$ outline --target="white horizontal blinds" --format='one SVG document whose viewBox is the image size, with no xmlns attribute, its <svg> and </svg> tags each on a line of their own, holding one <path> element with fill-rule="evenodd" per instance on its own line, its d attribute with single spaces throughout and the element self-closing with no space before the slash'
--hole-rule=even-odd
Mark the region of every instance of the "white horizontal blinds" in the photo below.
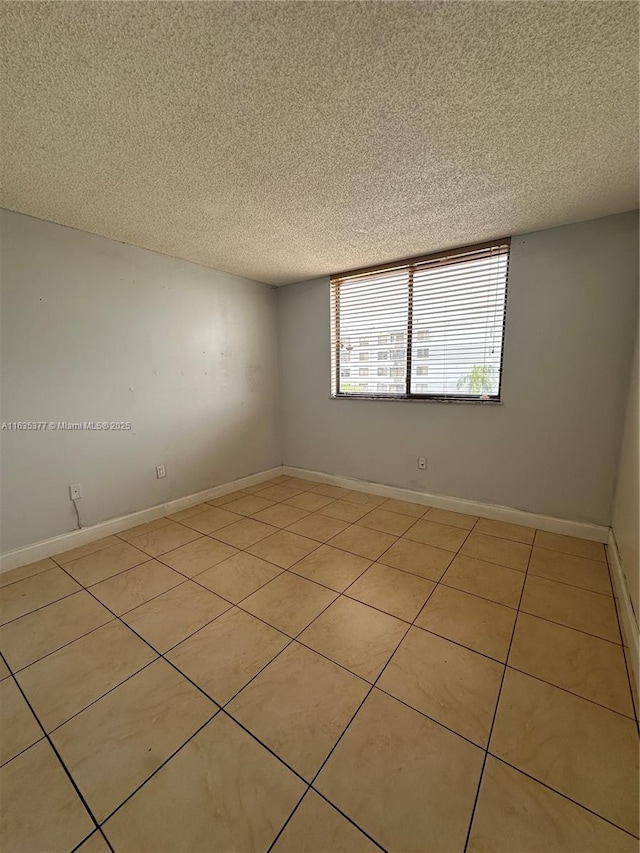
<svg viewBox="0 0 640 853">
<path fill-rule="evenodd" d="M 408 272 L 405 268 L 383 273 L 376 273 L 350 278 L 332 278 L 333 384 L 334 392 L 355 395 L 406 395 L 408 330 Z"/>
<path fill-rule="evenodd" d="M 442 398 L 499 398 L 508 264 L 510 241 L 506 238 L 499 241 L 391 264 L 377 269 L 373 268 L 332 276 L 331 324 L 332 332 L 332 393 L 352 395 L 419 396 Z"/>
<path fill-rule="evenodd" d="M 452 257 L 415 265 L 413 276 L 412 349 L 410 389 L 412 394 L 446 397 L 495 397 L 499 395 L 509 244 L 505 242 L 468 256 Z"/>
</svg>

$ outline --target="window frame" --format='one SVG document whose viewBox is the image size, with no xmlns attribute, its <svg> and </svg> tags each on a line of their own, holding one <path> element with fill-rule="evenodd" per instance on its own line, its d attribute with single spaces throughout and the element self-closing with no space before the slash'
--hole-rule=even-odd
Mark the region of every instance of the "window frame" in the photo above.
<svg viewBox="0 0 640 853">
<path fill-rule="evenodd" d="M 332 367 L 330 398 L 334 399 L 391 400 L 410 402 L 435 402 L 492 405 L 502 405 L 502 393 L 508 297 L 509 271 L 511 256 L 511 236 L 431 254 L 413 257 L 385 264 L 330 275 L 330 331 L 332 351 L 331 355 Z M 413 300 L 413 278 L 416 267 L 425 265 L 442 266 L 460 263 L 488 256 L 495 249 L 499 250 L 498 254 L 507 254 L 504 288 L 504 304 L 497 394 L 491 395 L 463 394 L 435 394 L 411 392 L 412 358 L 414 346 L 428 342 L 428 332 L 419 329 L 414 339 L 412 318 Z M 340 391 L 340 363 L 341 359 L 340 342 L 338 331 L 340 319 L 339 300 L 339 283 L 345 279 L 388 273 L 397 270 L 408 270 L 408 310 L 407 331 L 405 336 L 406 356 L 405 393 L 357 393 Z"/>
</svg>

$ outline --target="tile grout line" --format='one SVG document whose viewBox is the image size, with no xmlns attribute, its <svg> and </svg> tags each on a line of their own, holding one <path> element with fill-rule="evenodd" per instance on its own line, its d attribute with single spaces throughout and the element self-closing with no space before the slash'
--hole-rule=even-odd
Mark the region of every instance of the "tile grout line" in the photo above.
<svg viewBox="0 0 640 853">
<path fill-rule="evenodd" d="M 164 655 L 160 654 L 155 657 L 152 661 L 148 662 L 145 666 L 133 673 L 124 680 L 99 697 L 95 700 L 69 719 L 72 719 L 83 711 L 87 708 L 99 701 L 122 684 L 134 677 L 136 675 L 144 669 L 154 663 L 160 659 L 162 659 L 172 667 L 178 674 L 184 678 L 189 682 L 201 693 L 210 701 L 213 703 L 216 708 L 215 713 L 195 732 L 182 744 L 156 768 L 150 776 L 137 786 L 135 790 L 128 795 L 112 812 L 107 815 L 104 820 L 100 824 L 96 824 L 100 829 L 113 815 L 117 811 L 139 790 L 151 780 L 162 767 L 166 764 L 194 737 L 210 722 L 212 721 L 215 716 L 217 716 L 220 711 L 223 711 L 234 723 L 238 725 L 258 743 L 269 752 L 281 763 L 285 766 L 292 772 L 296 775 L 309 787 L 309 784 L 294 768 L 289 765 L 269 747 L 265 744 L 254 734 L 241 723 L 233 717 L 231 715 L 228 711 L 226 711 L 224 706 L 222 706 L 217 702 L 210 696 L 198 685 L 188 676 L 183 672 L 174 664 L 171 661 L 164 657 Z M 260 671 L 264 669 L 269 665 L 287 648 L 294 642 L 295 642 L 295 638 L 289 638 L 290 640 L 284 648 L 273 658 L 265 664 Z M 155 650 L 149 643 L 129 626 L 126 626 L 126 623 L 122 623 L 127 627 L 135 633 L 145 644 L 150 646 L 155 653 Z M 240 688 L 228 702 L 232 701 L 233 698 L 244 689 L 247 685 L 245 685 L 241 688 Z M 123 621 L 119 617 L 114 615 L 115 619 L 121 622 Z M 71 778 L 70 770 L 69 772 L 65 765 L 65 770 Z M 70 720 L 66 720 L 66 721 L 60 725 L 63 725 Z M 229 608 L 223 612 L 228 612 Z M 87 593 L 91 590 L 86 589 Z M 331 606 L 332 602 L 326 607 Z M 58 756 L 63 764 L 62 759 Z M 219 614 L 220 617 L 224 614 Z M 270 583 L 271 581 L 266 582 Z M 301 630 L 305 630 L 304 628 Z M 95 817 L 94 820 L 95 823 Z"/>
<path fill-rule="evenodd" d="M 627 677 L 627 682 L 631 697 L 631 703 L 633 711 L 636 728 L 638 730 L 640 725 L 639 714 L 639 710 L 636 704 L 636 699 L 634 695 L 634 689 L 633 680 L 630 671 L 626 653 L 618 603 L 613 585 L 613 581 L 609 557 L 608 548 L 605 548 L 609 581 L 612 593 L 620 638 L 625 669 Z"/>
<path fill-rule="evenodd" d="M 30 745 L 28 749 L 45 739 L 58 761 L 90 818 L 93 821 L 95 829 L 79 843 L 83 843 L 95 830 L 100 828 L 100 825 L 68 768 L 67 767 L 45 728 L 15 676 L 11 672 L 10 676 L 36 721 L 43 734 L 43 738 L 38 739 L 35 743 Z M 8 668 L 8 665 L 2 653 L 0 653 L 0 658 Z M 19 756 L 28 750 L 24 749 Z M 6 762 L 5 766 L 11 762 Z M 109 846 L 112 851 L 111 845 Z"/>
<path fill-rule="evenodd" d="M 437 581 L 434 586 L 433 590 L 432 590 L 422 606 L 419 610 L 418 613 L 414 619 L 411 623 L 407 623 L 405 622 L 408 626 L 400 641 L 396 647 L 396 648 L 381 671 L 376 679 L 376 682 L 374 682 L 371 686 L 362 702 L 354 714 L 344 730 L 334 745 L 334 746 L 325 760 L 321 766 L 320 770 L 317 771 L 316 775 L 312 781 L 311 783 L 306 783 L 308 784 L 307 791 L 311 787 L 313 783 L 324 766 L 335 748 L 348 728 L 362 706 L 370 694 L 372 689 L 376 686 L 376 683 L 380 677 L 395 654 L 399 646 L 404 640 L 408 632 L 412 626 L 418 627 L 420 626 L 415 626 L 415 621 L 418 617 L 424 608 L 424 607 L 435 590 L 440 583 L 442 581 Z M 301 630 L 294 638 L 290 638 L 290 642 L 284 647 L 287 648 L 292 644 L 290 643 L 297 642 L 301 644 L 301 645 L 305 645 L 299 641 L 298 638 L 306 629 L 311 624 L 325 612 L 328 608 L 329 607 L 342 596 L 347 597 L 345 598 L 350 598 L 346 593 L 350 586 L 352 586 L 371 566 L 380 560 L 380 557 L 382 557 L 386 551 L 387 550 L 391 547 L 405 535 L 404 533 L 399 536 L 395 535 L 397 534 L 391 534 L 394 536 L 395 540 L 384 552 L 376 560 L 370 561 L 369 562 L 369 566 L 366 567 L 357 578 L 352 581 L 350 585 L 344 591 L 340 592 L 334 590 L 329 587 L 324 587 L 324 585 L 322 584 L 316 584 L 318 585 L 331 590 L 333 592 L 338 592 L 338 593 L 335 599 L 331 602 L 318 614 L 314 618 L 309 625 L 308 625 L 301 629 Z M 267 584 L 271 582 L 271 580 L 275 580 L 276 578 L 281 576 L 283 570 L 284 571 L 289 571 L 293 574 L 299 577 L 301 576 L 297 575 L 296 575 L 295 571 L 292 571 L 293 567 L 299 562 L 300 562 L 308 556 L 316 551 L 321 547 L 324 545 L 330 545 L 330 541 L 324 542 L 320 541 L 317 546 L 316 548 L 315 548 L 308 554 L 301 558 L 286 569 L 284 569 L 280 566 L 277 566 L 277 564 L 275 564 L 278 568 L 282 570 L 276 577 L 266 582 L 247 596 L 244 598 L 247 598 L 255 592 L 267 585 Z M 500 688 L 499 694 L 498 695 L 498 699 L 496 703 L 496 708 L 494 712 L 494 716 L 491 729 L 492 731 L 494 725 L 497 712 L 497 708 L 499 703 L 499 699 L 502 688 L 507 667 L 507 665 L 505 662 L 504 667 L 502 682 Z M 351 673 L 351 671 L 334 661 L 331 661 L 331 658 L 326 657 L 326 656 L 319 652 L 316 652 L 316 650 L 311 650 L 313 651 L 317 654 L 334 664 L 339 666 L 346 671 L 355 676 L 358 677 L 356 673 Z M 213 592 L 212 591 L 198 583 L 194 578 L 195 576 L 194 577 L 182 576 L 186 578 L 185 579 L 185 581 L 184 581 L 176 586 L 180 586 L 183 585 L 186 581 L 187 580 L 191 580 L 195 582 L 197 585 L 201 586 L 201 588 L 206 589 L 210 592 Z M 367 528 L 363 525 L 359 525 L 357 522 L 361 520 L 359 518 L 357 521 L 349 523 L 348 524 L 347 528 L 344 529 L 347 530 L 352 526 L 357 526 L 362 528 L 368 530 L 370 529 L 375 530 L 375 528 Z M 219 614 L 218 616 L 214 617 L 214 619 L 209 622 L 204 626 L 202 626 L 194 631 L 192 634 L 180 641 L 178 642 L 182 642 L 189 637 L 196 633 L 204 627 L 214 621 L 218 618 L 224 614 Z M 420 518 L 416 518 L 413 523 L 410 526 L 405 532 L 405 533 L 409 531 L 414 525 L 418 521 L 424 518 L 424 515 L 428 514 L 428 508 Z M 246 599 L 242 599 L 238 602 L 230 602 L 231 606 L 224 611 L 222 612 L 227 612 L 235 606 L 236 608 L 243 601 Z M 458 551 L 454 552 L 454 559 L 456 554 L 458 554 L 460 549 L 472 531 L 473 529 L 472 527 L 467 533 Z M 248 733 L 259 743 L 270 752 L 274 755 L 276 755 L 257 738 L 250 732 Z M 484 771 L 484 765 L 483 763 L 483 767 L 478 785 L 478 790 L 476 794 L 476 800 L 477 802 L 477 798 L 483 773 Z M 139 607 L 143 606 L 148 602 L 143 602 L 143 604 L 129 610 L 121 615 L 125 615 L 125 613 L 127 613 L 131 612 Z M 515 622 L 514 624 L 514 628 L 513 628 L 511 640 L 509 648 L 510 649 L 513 641 L 513 637 L 515 633 Z M 156 559 L 160 561 L 160 558 L 164 555 L 159 555 L 155 557 L 150 556 L 151 561 Z M 189 681 L 191 680 L 186 676 L 176 667 L 174 667 L 183 677 L 187 678 L 188 682 Z M 304 794 L 303 796 L 296 807 L 294 809 L 289 818 L 290 819 L 293 814 L 298 807 L 300 803 L 304 797 Z M 168 652 L 160 653 L 159 657 L 165 658 L 164 657 L 164 655 L 168 653 L 171 649 L 170 649 L 166 651 Z M 265 667 L 261 668 L 263 669 L 275 660 L 276 655 L 273 659 L 266 664 L 265 663 Z M 325 801 L 329 802 L 320 792 L 315 792 L 318 793 Z M 113 617 L 118 619 L 126 625 L 122 619 L 118 616 L 113 615 L 115 616 Z M 488 746 L 486 751 L 485 749 L 485 758 L 484 760 L 486 764 L 486 757 L 488 753 Z M 524 584 L 522 589 L 520 597 L 520 601 L 522 600 L 522 596 L 524 589 Z M 307 578 L 303 576 L 302 577 L 307 580 L 311 580 L 314 583 L 318 583 L 310 578 Z M 525 612 L 520 610 L 520 606 L 519 605 L 516 611 L 517 613 L 521 612 Z M 235 696 L 245 688 L 243 687 L 235 694 L 233 695 Z M 471 829 L 471 825 L 473 821 L 473 814 L 472 812 L 472 817 L 469 829 Z M 276 838 L 277 839 L 281 833 L 283 831 L 284 827 L 280 830 L 280 832 Z M 284 531 L 288 530 L 287 529 L 287 528 L 279 528 L 279 530 Z M 372 511 L 379 507 L 373 507 L 368 511 Z M 240 551 L 246 552 L 246 549 L 237 549 Z M 264 539 L 266 539 L 275 534 L 270 534 Z M 372 606 L 370 605 L 366 605 L 366 603 L 364 602 L 360 602 L 358 603 L 365 604 L 365 606 Z M 456 644 L 461 646 L 464 648 L 469 648 L 464 646 L 463 645 L 463 644 Z M 276 757 L 279 761 L 283 761 L 277 755 Z M 85 587 L 84 589 L 89 592 L 91 594 L 90 590 Z M 479 523 L 477 519 L 475 523 L 474 524 L 474 528 L 477 523 Z M 161 595 L 167 592 L 167 590 L 163 591 L 165 592 L 158 594 Z M 211 698 L 212 697 L 208 697 L 208 694 L 204 693 L 207 698 Z M 414 575 L 412 576 L 419 577 L 423 577 L 419 575 Z M 149 663 L 153 662 L 158 659 L 157 656 L 154 660 Z M 317 511 L 311 511 L 310 515 L 314 513 L 312 512 L 319 512 Z M 529 561 L 530 563 L 531 555 L 531 551 L 529 557 Z M 440 723 L 438 723 L 438 721 L 433 721 L 440 725 L 443 725 Z M 285 766 L 289 766 L 285 763 L 287 762 L 282 762 Z M 207 568 L 212 568 L 216 565 L 220 565 L 218 564 L 214 564 L 214 566 Z M 60 566 L 64 571 L 66 571 L 64 567 Z M 343 496 L 342 498 L 338 498 L 338 500 L 343 499 L 345 498 Z M 234 697 L 231 697 L 233 698 L 227 701 L 231 702 Z M 414 573 L 408 572 L 405 573 L 409 574 L 413 574 Z M 386 613 L 386 611 L 380 611 L 378 612 Z M 265 622 L 265 624 L 269 625 L 271 623 Z M 457 736 L 464 737 L 460 735 L 459 735 L 456 731 Z M 393 510 L 392 510 L 388 510 L 386 511 L 393 512 Z M 208 534 L 204 534 L 202 535 L 209 536 L 209 534 Z M 143 639 L 142 637 L 141 639 L 145 642 L 148 642 Z M 216 714 L 212 715 L 214 716 L 219 712 L 217 711 L 216 710 Z M 342 815 L 342 813 L 339 808 L 338 810 Z M 291 498 L 287 498 L 283 500 L 288 500 Z M 204 569 L 203 572 L 208 570 L 209 569 Z M 146 781 L 141 784 L 146 784 L 147 779 Z M 378 610 L 379 609 L 374 607 L 373 609 L 374 609 Z M 544 620 L 544 617 L 535 617 L 538 618 L 543 618 Z M 10 670 L 9 670 L 12 675 L 13 675 L 12 671 Z M 539 784 L 543 784 L 544 786 L 544 783 L 539 782 Z M 281 501 L 278 503 L 282 503 L 285 501 Z M 397 570 L 401 571 L 405 570 L 399 569 Z M 47 605 L 43 605 L 43 607 L 49 606 Z M 261 617 L 253 617 L 258 619 Z M 540 679 L 538 680 L 544 681 L 544 679 Z M 238 725 L 242 725 L 236 722 L 238 721 L 235 721 Z M 491 733 L 490 731 L 489 739 L 490 739 Z M 350 819 L 346 816 L 345 816 L 349 821 Z M 290 768 L 294 773 L 293 768 Z M 152 775 L 155 775 L 156 770 Z M 330 518 L 332 516 L 325 516 Z M 212 536 L 211 536 L 210 538 L 216 538 Z M 181 575 L 183 573 L 177 572 Z M 19 581 L 14 582 L 18 584 Z M 474 594 L 472 593 L 467 593 L 472 595 Z M 569 628 L 571 627 L 569 626 L 564 626 Z M 483 654 L 479 652 L 475 653 L 481 654 Z M 494 660 L 496 660 L 492 658 L 488 659 Z M 447 729 L 449 727 L 443 726 Z M 178 748 L 181 750 L 182 746 Z M 475 810 L 475 803 L 474 805 L 474 812 Z M 297 523 L 298 522 L 293 522 L 293 524 Z M 500 537 L 493 537 L 496 538 L 502 538 Z M 352 552 L 345 552 L 348 553 L 354 553 Z M 429 630 L 427 629 L 420 629 L 423 630 Z M 174 646 L 173 645 L 172 649 L 176 647 Z M 305 491 L 310 491 L 310 489 L 309 489 Z M 400 515 L 400 512 L 396 514 Z M 368 558 L 364 558 L 368 560 L 370 559 Z M 28 578 L 27 578 L 23 580 L 28 580 Z M 444 587 L 447 584 L 443 584 Z M 100 602 L 103 606 L 104 606 L 102 602 Z M 179 643 L 175 644 L 179 646 Z M 471 651 L 476 651 L 472 649 L 471 649 Z M 192 737 L 196 735 L 195 734 L 191 736 Z M 367 832 L 363 834 L 367 835 Z M 337 547 L 335 546 L 329 546 L 332 547 Z M 126 571 L 130 570 L 131 569 L 127 569 Z M 38 575 L 34 575 L 33 577 L 37 576 Z M 56 603 L 54 602 L 48 602 L 51 603 Z M 24 615 L 29 615 L 27 614 L 21 614 Z M 282 653 L 283 649 L 279 654 Z M 606 709 L 609 710 L 614 710 L 612 709 Z M 290 532 L 294 532 L 292 531 L 287 531 Z M 382 532 L 386 532 L 384 531 L 379 531 Z M 261 541 L 265 541 L 263 540 L 258 540 Z M 526 544 L 524 543 L 519 543 L 522 544 Z M 177 546 L 180 547 L 184 547 L 182 546 Z M 341 550 L 345 550 L 343 549 L 338 549 Z M 129 567 L 132 568 L 136 568 L 134 567 Z M 391 568 L 395 568 L 393 567 L 388 567 Z M 41 608 L 36 608 L 39 609 L 43 609 Z M 22 618 L 20 617 L 15 617 L 18 618 Z M 264 620 L 259 620 L 262 621 L 266 621 Z M 579 630 L 577 629 L 572 629 L 575 630 Z M 432 633 L 436 633 L 434 632 L 429 632 Z M 449 641 L 452 642 L 456 642 L 454 641 Z M 586 698 L 584 697 L 579 697 L 582 698 Z M 600 704 L 598 703 L 593 703 L 596 704 Z M 605 706 L 600 706 L 603 707 L 607 707 Z M 181 522 L 177 522 L 175 523 L 179 523 Z M 438 522 L 434 522 L 432 523 L 436 523 Z M 277 532 L 277 530 L 273 532 Z M 296 534 L 294 535 L 298 535 L 300 534 Z M 491 534 L 487 534 L 485 535 L 489 535 Z M 198 540 L 194 540 L 192 541 L 196 541 Z M 220 541 L 222 540 L 218 540 L 216 541 Z M 511 541 L 513 540 L 509 540 L 507 541 Z M 171 550 L 175 550 L 177 549 L 173 549 Z M 386 564 L 382 564 L 380 565 L 384 565 Z M 497 564 L 495 565 L 499 565 L 501 564 Z M 71 574 L 69 573 L 67 572 L 67 574 Z M 158 596 L 154 596 L 154 598 L 156 597 Z M 32 611 L 30 612 L 34 612 L 36 611 Z M 404 620 L 400 620 L 402 621 L 404 622 Z M 106 623 L 104 624 L 108 624 L 110 623 Z M 557 624 L 561 624 L 563 623 L 559 623 Z M 93 629 L 91 630 L 95 630 L 97 629 Z M 147 645 L 151 645 L 149 644 L 147 643 Z M 398 700 L 396 701 L 400 701 L 402 700 Z M 590 701 L 592 700 L 588 700 L 586 701 Z M 331 804 L 334 808 L 333 804 Z M 274 838 L 274 842 L 275 844 L 275 840 Z M 358 601 L 357 599 L 354 600 Z M 489 600 L 490 602 L 490 599 L 486 599 Z M 130 626 L 126 626 L 129 627 L 130 629 Z M 197 685 L 193 685 L 196 686 L 197 688 Z M 207 721 L 210 722 L 211 720 Z M 187 740 L 185 743 L 188 742 Z M 353 825 L 357 826 L 356 824 Z M 222 595 L 221 598 L 223 598 Z M 135 630 L 134 633 L 136 633 Z M 156 651 L 155 648 L 154 651 Z M 210 718 L 213 719 L 213 717 Z M 117 807 L 120 808 L 120 806 Z M 360 829 L 359 826 L 358 829 Z M 321 514 L 323 513 L 318 513 Z M 188 528 L 191 529 L 193 528 Z M 122 540 L 125 541 L 127 540 Z M 408 540 L 411 541 L 413 540 Z M 188 544 L 190 543 L 185 543 Z M 131 546 L 134 547 L 136 546 Z M 248 546 L 251 547 L 253 546 Z M 93 552 L 96 553 L 98 552 Z M 220 561 L 223 562 L 225 561 Z M 45 571 L 47 570 L 42 570 Z M 173 570 L 176 571 L 178 570 Z M 443 575 L 444 577 L 444 572 Z M 172 587 L 175 588 L 177 587 Z M 153 599 L 148 599 L 151 600 Z M 393 617 L 396 618 L 398 617 Z M 13 621 L 15 620 L 10 620 Z M 547 620 L 550 621 L 552 620 Z M 98 626 L 101 627 L 103 626 Z M 274 626 L 269 626 L 272 627 Z M 87 632 L 90 633 L 92 632 Z M 582 632 L 585 633 L 587 632 Z M 73 642 L 75 641 L 70 641 Z M 67 645 L 69 644 L 64 644 Z M 616 645 L 618 644 L 613 644 Z M 488 657 L 490 656 L 485 656 Z M 553 685 L 556 686 L 558 685 Z M 564 688 L 559 688 L 562 689 Z M 205 691 L 200 691 L 203 692 Z M 566 691 L 569 692 L 571 691 Z M 102 694 L 105 695 L 107 694 Z M 576 695 L 578 694 L 573 694 Z M 405 704 L 407 703 L 402 703 Z M 407 706 L 410 707 L 412 706 Z M 417 709 L 412 709 L 415 710 Z M 420 713 L 422 712 L 417 712 Z M 207 724 L 206 722 L 205 725 Z M 168 758 L 167 761 L 169 760 Z M 502 759 L 497 759 L 500 760 Z M 506 763 L 508 762 L 503 762 Z M 518 771 L 521 772 L 523 771 Z M 300 774 L 295 774 L 298 775 Z M 539 780 L 534 780 L 537 781 Z M 571 798 L 566 798 L 569 799 Z"/>
<path fill-rule="evenodd" d="M 511 636 L 506 656 L 500 684 L 496 697 L 496 701 L 493 715 L 487 738 L 486 746 L 476 789 L 474 800 L 469 819 L 468 827 L 464 847 L 464 853 L 468 853 L 467 852 L 472 830 L 481 787 L 487 762 L 494 728 L 498 713 L 500 702 L 508 667 L 508 662 L 515 635 L 518 618 L 517 614 L 511 632 Z M 530 552 L 525 575 L 525 580 L 521 588 L 517 610 L 519 614 L 528 574 L 533 550 L 533 545 Z"/>
<path fill-rule="evenodd" d="M 352 672 L 345 667 L 314 649 L 309 649 L 316 654 L 318 654 L 330 663 L 338 666 L 352 676 L 363 680 L 366 684 L 370 685 L 365 696 L 354 713 L 352 717 L 334 745 L 326 757 L 321 766 L 310 783 L 304 780 L 306 785 L 307 783 L 307 788 L 303 796 L 298 803 L 294 808 L 286 820 L 270 846 L 268 850 L 271 850 L 275 844 L 289 822 L 292 818 L 295 812 L 304 798 L 306 794 L 311 787 L 315 778 L 319 773 L 331 754 L 335 748 L 337 744 L 355 716 L 366 699 L 369 695 L 374 685 L 361 677 Z M 305 626 L 298 632 L 294 638 L 291 638 L 291 641 L 270 661 L 257 673 L 249 680 L 249 682 L 237 691 L 232 698 L 228 700 L 223 709 L 228 713 L 232 720 L 238 724 L 245 728 L 236 718 L 232 716 L 230 712 L 226 710 L 226 706 L 250 684 L 254 679 L 258 677 L 258 675 L 272 663 L 276 660 L 279 655 L 280 655 L 295 642 L 305 647 L 305 648 L 309 648 L 299 641 L 298 638 L 308 628 L 325 612 L 337 601 L 338 601 L 340 597 L 346 596 L 345 595 L 346 590 L 338 593 L 335 599 L 332 601 L 319 613 Z M 381 846 L 372 838 L 360 827 L 346 815 L 344 815 L 349 821 L 351 823 L 360 831 L 367 837 L 368 837 L 379 847 Z M 370 565 L 363 569 L 363 571 L 359 574 L 357 578 L 354 579 L 349 586 L 353 585 L 374 563 L 376 561 L 370 561 Z M 391 658 L 408 632 L 410 625 L 408 625 L 406 630 L 402 636 L 398 644 L 392 653 L 387 662 L 388 663 Z M 261 745 L 266 746 L 260 739 L 247 729 L 244 730 L 248 731 Z M 392 542 L 388 547 L 380 556 L 382 556 L 391 547 L 396 543 Z M 301 558 L 298 562 L 300 562 L 308 556 L 307 554 L 306 556 Z M 294 563 L 290 568 L 284 571 L 289 571 L 293 566 L 298 563 Z M 338 808 L 332 803 L 330 804 L 335 808 Z M 321 543 L 319 547 L 323 545 L 328 543 Z M 342 814 L 343 814 L 340 809 L 336 809 Z M 354 524 L 353 522 L 348 526 L 353 526 Z M 400 537 L 395 537 L 396 541 Z M 322 798 L 329 802 L 325 797 Z M 271 752 L 271 751 L 267 746 L 266 748 Z M 331 590 L 332 592 L 336 592 L 335 590 Z M 314 551 L 319 549 L 317 547 Z M 309 581 L 311 579 L 305 578 Z M 344 529 L 350 529 L 348 527 Z M 296 574 L 293 571 L 292 574 Z M 265 623 L 269 625 L 271 623 Z M 309 553 L 314 553 L 313 551 Z M 350 551 L 346 553 L 351 553 Z M 368 559 L 367 557 L 363 559 Z M 389 613 L 385 615 L 390 615 Z M 273 625 L 269 627 L 274 627 Z M 345 588 L 348 589 L 349 587 Z M 385 611 L 378 611 L 381 612 Z M 361 603 L 363 602 L 358 602 Z M 385 666 L 386 668 L 386 663 Z M 282 762 L 285 763 L 287 762 Z M 285 765 L 288 766 L 290 765 Z M 294 768 L 289 768 L 292 769 Z M 385 848 L 380 848 L 383 849 Z"/>
<path fill-rule="evenodd" d="M 547 790 L 552 792 L 563 799 L 568 801 L 585 811 L 613 827 L 623 832 L 638 841 L 640 837 L 595 811 L 587 806 L 548 784 L 536 778 L 526 771 L 512 764 L 496 754 L 489 752 L 488 754 L 497 761 L 509 767 Z"/>
</svg>

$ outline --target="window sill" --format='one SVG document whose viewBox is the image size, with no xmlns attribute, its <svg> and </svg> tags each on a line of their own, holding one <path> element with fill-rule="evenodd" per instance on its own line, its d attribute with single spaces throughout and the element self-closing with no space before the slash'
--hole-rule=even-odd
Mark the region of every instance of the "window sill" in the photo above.
<svg viewBox="0 0 640 853">
<path fill-rule="evenodd" d="M 408 397 L 384 395 L 340 395 L 330 394 L 328 399 L 335 400 L 358 400 L 413 403 L 423 403 L 453 405 L 470 405 L 493 406 L 503 406 L 503 400 L 492 400 L 474 399 L 452 398 L 420 397 Z"/>
</svg>

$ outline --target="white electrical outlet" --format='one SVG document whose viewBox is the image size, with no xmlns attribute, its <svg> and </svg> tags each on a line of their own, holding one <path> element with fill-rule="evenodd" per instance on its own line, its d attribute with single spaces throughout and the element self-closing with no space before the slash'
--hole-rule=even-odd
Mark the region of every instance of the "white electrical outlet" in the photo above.
<svg viewBox="0 0 640 853">
<path fill-rule="evenodd" d="M 418 469 L 422 470 L 426 470 L 427 466 L 427 459 L 425 456 L 422 456 L 418 457 L 418 463 L 417 465 Z"/>
<path fill-rule="evenodd" d="M 82 498 L 82 491 L 81 484 L 75 484 L 69 486 L 70 499 L 73 501 Z"/>
<path fill-rule="evenodd" d="M 165 465 L 157 465 L 156 468 L 156 474 L 158 479 L 164 478 L 166 475 Z"/>
</svg>

